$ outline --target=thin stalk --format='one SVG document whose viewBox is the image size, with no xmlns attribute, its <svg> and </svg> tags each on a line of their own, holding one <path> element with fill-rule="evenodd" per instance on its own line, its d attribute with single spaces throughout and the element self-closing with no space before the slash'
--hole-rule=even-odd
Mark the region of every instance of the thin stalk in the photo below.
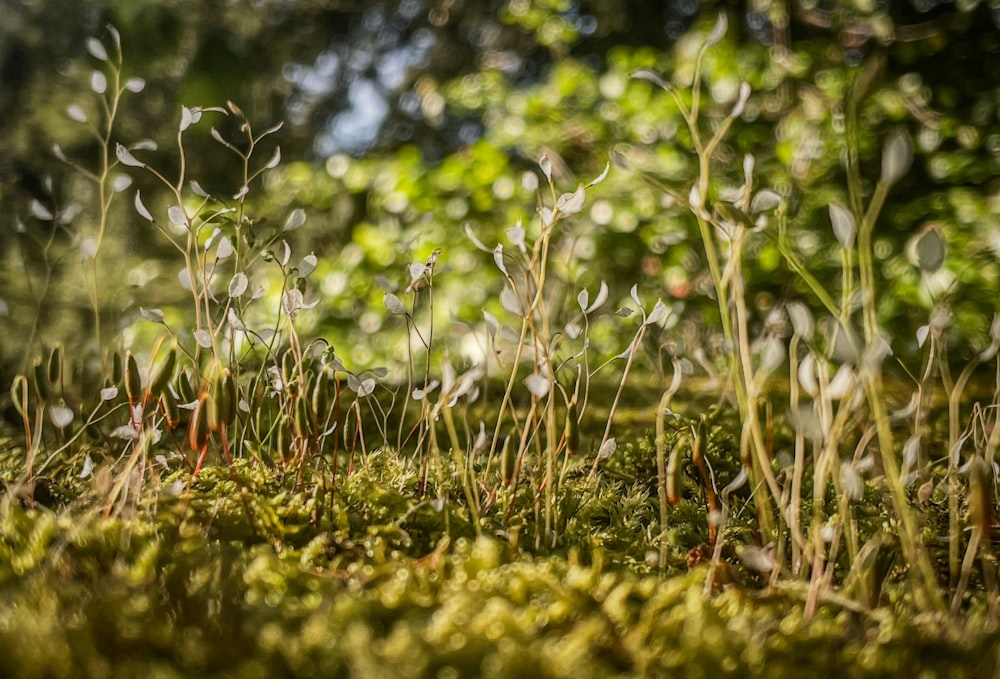
<svg viewBox="0 0 1000 679">
<path fill-rule="evenodd" d="M 482 533 L 478 503 L 472 490 L 469 471 L 458 436 L 451 409 L 446 406 L 440 410 L 450 439 L 454 461 L 461 480 L 462 485 L 471 516 L 476 535 L 481 537 Z M 442 399 L 447 398 L 443 394 Z"/>
<path fill-rule="evenodd" d="M 788 516 L 788 525 L 793 535 L 797 534 L 801 535 L 801 509 L 802 487 L 805 468 L 805 437 L 800 426 L 795 429 L 794 448 L 794 456 L 791 487 L 791 492 Z M 792 337 L 789 347 L 790 376 L 789 385 L 789 400 L 791 412 L 797 413 L 799 409 L 800 397 L 800 388 L 798 380 L 798 368 L 799 364 L 798 351 L 800 338 L 797 334 Z M 804 547 L 798 540 L 792 540 L 792 575 L 799 575 L 802 565 Z"/>
<path fill-rule="evenodd" d="M 682 368 L 679 361 L 675 359 L 673 363 L 673 374 L 670 386 L 662 394 L 655 415 L 656 448 L 657 460 L 659 512 L 660 524 L 659 545 L 660 549 L 659 558 L 659 566 L 662 572 L 666 567 L 669 547 L 667 538 L 668 514 L 669 499 L 667 495 L 667 468 L 666 427 L 665 422 L 673 398 L 680 386 L 682 375 Z"/>
<path fill-rule="evenodd" d="M 895 515 L 900 523 L 899 535 L 904 557 L 911 566 L 914 577 L 915 592 L 920 606 L 927 609 L 944 610 L 945 606 L 937 584 L 936 574 L 920 539 L 917 521 L 909 506 L 897 456 L 891 424 L 884 400 L 881 366 L 863 360 L 861 367 L 862 379 L 868 403 L 876 428 L 880 456 Z M 889 186 L 879 180 L 870 204 L 861 221 L 858 233 L 858 255 L 864 336 L 868 347 L 872 347 L 879 336 L 872 236 L 875 222 L 887 195 Z"/>
</svg>

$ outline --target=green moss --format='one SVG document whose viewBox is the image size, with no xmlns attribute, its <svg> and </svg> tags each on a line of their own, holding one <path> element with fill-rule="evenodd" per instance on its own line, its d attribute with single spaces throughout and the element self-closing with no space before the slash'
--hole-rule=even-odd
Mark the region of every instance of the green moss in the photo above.
<svg viewBox="0 0 1000 679">
<path fill-rule="evenodd" d="M 655 486 L 644 476 L 649 444 L 640 442 L 629 449 L 588 495 L 585 477 L 576 480 L 577 507 L 566 507 L 562 542 L 550 553 L 533 556 L 507 539 L 463 537 L 462 511 L 452 499 L 455 535 L 444 538 L 444 513 L 416 494 L 417 470 L 395 455 L 371 455 L 324 496 L 313 483 L 300 493 L 262 467 L 240 461 L 234 468 L 207 468 L 185 491 L 145 500 L 130 518 L 110 518 L 77 509 L 27 509 L 9 502 L 0 516 L 0 675 L 14 677 L 271 677 L 294 676 L 436 677 L 799 676 L 803 667 L 820 667 L 836 675 L 865 677 L 924 672 L 924 676 L 990 676 L 1000 647 L 1000 633 L 978 597 L 972 597 L 964 620 L 915 614 L 905 583 L 888 582 L 878 610 L 822 598 L 813 617 L 806 615 L 807 585 L 758 590 L 749 583 L 705 596 L 705 567 L 686 572 L 683 556 L 704 537 L 704 506 L 696 496 L 672 510 L 672 560 L 663 576 L 645 556 L 655 548 Z M 530 512 L 522 530 L 531 533 Z"/>
</svg>

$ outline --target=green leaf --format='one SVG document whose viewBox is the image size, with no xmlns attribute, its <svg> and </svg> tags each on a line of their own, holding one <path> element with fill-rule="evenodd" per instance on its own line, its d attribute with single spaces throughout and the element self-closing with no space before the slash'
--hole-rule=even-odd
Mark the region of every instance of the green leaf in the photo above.
<svg viewBox="0 0 1000 679">
<path fill-rule="evenodd" d="M 932 227 L 919 236 L 915 244 L 915 248 L 917 264 L 921 271 L 927 273 L 933 273 L 940 269 L 945 259 L 945 242 L 938 229 Z"/>
</svg>

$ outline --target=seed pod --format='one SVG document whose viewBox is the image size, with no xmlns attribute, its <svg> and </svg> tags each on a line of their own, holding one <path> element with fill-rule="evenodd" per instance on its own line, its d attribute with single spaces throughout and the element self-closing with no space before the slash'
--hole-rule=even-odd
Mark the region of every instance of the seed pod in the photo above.
<svg viewBox="0 0 1000 679">
<path fill-rule="evenodd" d="M 160 404 L 164 417 L 164 421 L 168 428 L 172 429 L 176 428 L 180 420 L 180 412 L 179 405 L 176 398 L 170 389 L 164 389 L 159 398 Z"/>
<path fill-rule="evenodd" d="M 230 413 L 235 413 L 235 408 L 232 402 L 230 389 L 226 385 L 227 370 L 222 374 L 218 375 L 213 379 L 208 397 L 208 425 L 210 430 L 217 431 L 225 424 L 231 423 Z"/>
<path fill-rule="evenodd" d="M 501 469 L 504 485 L 508 486 L 512 483 L 516 468 L 517 457 L 516 452 L 511 450 L 510 445 L 510 437 L 505 439 L 501 453 Z"/>
<path fill-rule="evenodd" d="M 183 370 L 179 373 L 176 383 L 178 393 L 183 403 L 190 403 L 198 399 L 197 393 L 191 381 L 190 376 L 187 371 Z"/>
<path fill-rule="evenodd" d="M 37 359 L 34 364 L 33 372 L 35 391 L 40 401 L 47 401 L 50 394 L 49 390 L 48 377 L 46 373 L 46 368 L 41 359 Z"/>
<path fill-rule="evenodd" d="M 296 381 L 295 395 L 302 395 L 306 400 L 310 399 L 312 392 L 312 388 L 315 383 L 315 375 L 312 369 L 307 369 Z"/>
<path fill-rule="evenodd" d="M 235 421 L 238 405 L 238 397 L 235 378 L 229 369 L 226 368 L 223 381 L 223 386 L 227 401 L 227 408 L 225 412 L 225 420 L 227 424 L 231 424 Z"/>
<path fill-rule="evenodd" d="M 678 444 L 673 447 L 670 454 L 666 470 L 666 493 L 668 502 L 672 505 L 676 505 L 680 500 L 680 474 L 681 468 L 680 453 L 682 446 Z"/>
<path fill-rule="evenodd" d="M 191 417 L 189 425 L 189 444 L 193 450 L 198 451 L 202 450 L 207 444 L 210 433 L 208 422 L 208 409 L 207 404 L 208 398 L 207 394 L 203 394 L 197 402 Z"/>
<path fill-rule="evenodd" d="M 141 397 L 142 388 L 141 383 L 141 375 L 136 360 L 131 352 L 127 352 L 125 370 L 125 388 L 130 404 L 136 403 Z"/>
<path fill-rule="evenodd" d="M 111 380 L 114 385 L 121 384 L 124 371 L 122 358 L 120 353 L 116 351 L 112 355 L 112 373 Z"/>
<path fill-rule="evenodd" d="M 315 381 L 315 385 L 313 391 L 312 402 L 313 412 L 318 421 L 325 421 L 329 408 L 329 370 L 323 367 L 320 371 Z"/>
<path fill-rule="evenodd" d="M 63 360 L 63 348 L 61 344 L 57 344 L 50 353 L 48 365 L 48 377 L 50 384 L 55 385 L 59 384 L 62 376 Z"/>
<path fill-rule="evenodd" d="M 157 364 L 156 364 L 151 372 L 147 389 L 148 397 L 155 399 L 162 393 L 169 382 L 171 378 L 176 364 L 177 350 L 176 343 L 173 343 L 167 353 L 165 358 Z"/>
<path fill-rule="evenodd" d="M 300 439 L 308 438 L 310 434 L 310 416 L 307 399 L 303 398 L 298 398 L 295 403 L 294 410 L 293 425 L 295 436 Z"/>
<path fill-rule="evenodd" d="M 281 374 L 282 378 L 282 382 L 286 388 L 293 382 L 297 372 L 297 366 L 295 361 L 295 357 L 292 351 L 288 350 L 284 354 L 282 358 Z"/>
<path fill-rule="evenodd" d="M 281 418 L 276 429 L 275 449 L 277 450 L 279 457 L 283 460 L 287 460 L 291 454 L 292 446 L 292 435 L 290 431 L 285 418 Z"/>
<path fill-rule="evenodd" d="M 703 458 L 705 441 L 705 423 L 704 418 L 701 418 L 695 428 L 695 436 L 692 442 L 692 460 L 695 464 L 700 466 L 703 462 Z"/>
<path fill-rule="evenodd" d="M 971 462 L 969 471 L 970 477 L 969 507 L 971 520 L 983 535 L 989 535 L 993 525 L 996 520 L 993 498 L 991 490 L 992 482 L 992 474 L 988 474 L 986 464 L 981 458 L 975 457 Z"/>
<path fill-rule="evenodd" d="M 575 455 L 579 448 L 580 437 L 577 406 L 575 399 L 569 404 L 565 426 L 565 435 L 568 454 Z"/>
</svg>

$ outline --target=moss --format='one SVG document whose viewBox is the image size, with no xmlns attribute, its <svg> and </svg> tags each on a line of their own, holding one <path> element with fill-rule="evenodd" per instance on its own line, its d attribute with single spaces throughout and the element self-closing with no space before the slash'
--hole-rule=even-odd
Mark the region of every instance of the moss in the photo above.
<svg viewBox="0 0 1000 679">
<path fill-rule="evenodd" d="M 399 474 L 395 464 L 379 467 L 375 458 L 331 494 L 332 500 L 317 520 L 315 491 L 291 492 L 248 463 L 204 472 L 188 491 L 144 504 L 132 518 L 104 518 L 100 513 L 7 506 L 0 519 L 0 675 L 12 677 L 269 677 L 298 676 L 433 677 L 800 676 L 803 667 L 821 667 L 833 674 L 862 677 L 924 672 L 924 676 L 990 676 L 1000 647 L 1000 634 L 982 604 L 973 598 L 965 621 L 915 615 L 903 584 L 890 584 L 882 607 L 871 612 L 823 602 L 812 619 L 805 615 L 805 593 L 791 588 L 762 591 L 735 585 L 716 595 L 704 596 L 705 567 L 683 572 L 678 563 L 668 576 L 654 575 L 644 558 L 653 536 L 641 526 L 653 518 L 653 503 L 643 483 L 603 482 L 585 510 L 566 522 L 566 548 L 533 557 L 494 537 L 442 539 L 442 513 L 402 492 L 379 474 Z M 678 537 L 678 555 L 688 545 Z"/>
</svg>

